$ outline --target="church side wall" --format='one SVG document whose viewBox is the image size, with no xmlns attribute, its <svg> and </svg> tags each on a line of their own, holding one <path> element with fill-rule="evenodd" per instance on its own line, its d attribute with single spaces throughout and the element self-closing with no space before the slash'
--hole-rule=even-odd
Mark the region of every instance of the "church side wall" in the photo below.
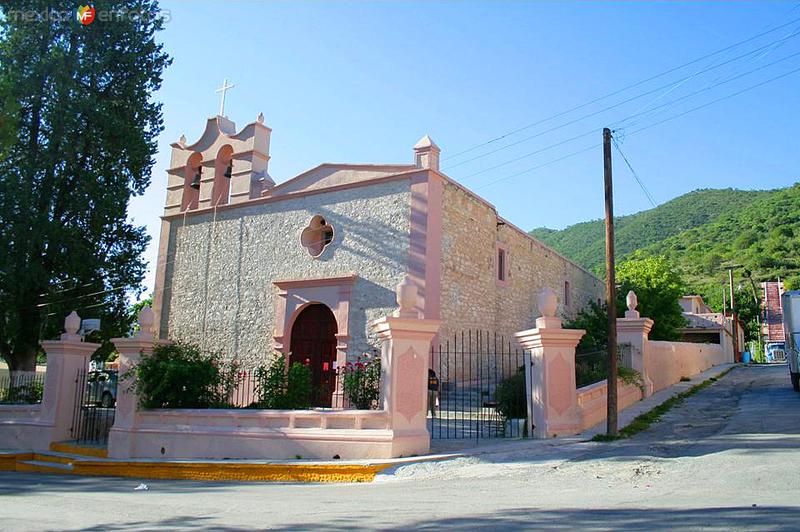
<svg viewBox="0 0 800 532">
<path fill-rule="evenodd" d="M 535 318 L 539 316 L 536 302 L 538 295 L 544 287 L 551 287 L 559 297 L 559 314 L 564 317 L 572 317 L 590 301 L 603 297 L 604 286 L 602 282 L 549 248 L 508 225 L 499 225 L 495 210 L 452 183 L 446 182 L 443 193 L 443 218 L 441 296 L 441 314 L 443 323 L 439 337 L 444 340 L 455 333 L 468 329 L 481 329 L 502 334 L 508 339 L 512 339 L 514 333 L 534 326 Z M 497 280 L 497 246 L 505 247 L 507 260 L 507 280 L 503 282 Z M 565 281 L 569 282 L 570 300 L 565 304 Z"/>
<path fill-rule="evenodd" d="M 348 355 L 371 350 L 376 341 L 368 337 L 368 322 L 388 314 L 396 308 L 395 288 L 407 271 L 410 230 L 410 184 L 408 180 L 397 180 L 378 184 L 219 211 L 215 217 L 212 213 L 202 214 L 172 220 L 165 267 L 164 302 L 160 318 L 160 337 L 195 342 L 208 351 L 218 351 L 230 358 L 236 356 L 246 365 L 257 364 L 272 352 L 275 318 L 276 280 L 334 277 L 356 272 L 358 277 L 353 287 L 350 302 Z M 300 242 L 300 236 L 314 215 L 322 215 L 334 228 L 334 239 L 318 258 L 313 258 Z"/>
</svg>

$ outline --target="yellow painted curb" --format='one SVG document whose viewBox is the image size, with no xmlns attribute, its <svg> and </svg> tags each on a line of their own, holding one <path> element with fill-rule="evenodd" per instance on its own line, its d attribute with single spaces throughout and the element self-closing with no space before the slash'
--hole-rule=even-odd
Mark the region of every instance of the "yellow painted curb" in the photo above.
<svg viewBox="0 0 800 532">
<path fill-rule="evenodd" d="M 262 464 L 210 463 L 194 462 L 124 462 L 81 461 L 73 463 L 71 474 L 97 476 L 114 476 L 139 478 L 217 481 L 262 481 L 285 482 L 371 482 L 377 473 L 388 467 L 392 464 L 360 465 L 340 465 Z"/>
<path fill-rule="evenodd" d="M 80 445 L 67 442 L 52 442 L 49 447 L 51 451 L 100 458 L 108 458 L 108 452 L 106 448 L 101 447 Z"/>
<path fill-rule="evenodd" d="M 0 471 L 15 471 L 16 469 L 17 461 L 22 460 L 31 460 L 33 457 L 33 453 L 5 453 L 0 455 Z"/>
<path fill-rule="evenodd" d="M 49 454 L 43 454 L 36 452 L 32 454 L 33 456 L 32 460 L 43 462 L 49 462 L 59 464 L 69 464 L 74 462 L 78 457 L 70 456 L 56 456 Z"/>
<path fill-rule="evenodd" d="M 90 476 L 104 476 L 134 478 L 211 481 L 274 482 L 332 482 L 345 483 L 373 481 L 376 474 L 395 464 L 271 464 L 203 462 L 128 461 L 106 460 L 94 460 L 81 457 L 69 457 L 53 456 L 37 453 L 0 454 L 0 470 Z M 49 462 L 54 464 L 51 468 L 43 463 L 37 464 L 23 463 L 34 460 L 40 462 Z M 71 469 L 59 467 L 71 463 Z"/>
</svg>

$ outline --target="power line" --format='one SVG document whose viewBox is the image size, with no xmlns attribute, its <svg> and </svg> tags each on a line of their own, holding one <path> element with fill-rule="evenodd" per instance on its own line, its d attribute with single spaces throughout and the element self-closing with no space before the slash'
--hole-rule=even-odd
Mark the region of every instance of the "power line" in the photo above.
<svg viewBox="0 0 800 532">
<path fill-rule="evenodd" d="M 550 145 L 535 151 L 527 153 L 521 156 L 484 169 L 468 175 L 461 179 L 462 181 L 487 172 L 513 163 L 526 158 L 543 152 L 575 140 L 594 134 L 602 129 L 595 128 L 595 129 Z"/>
<path fill-rule="evenodd" d="M 642 112 L 632 114 L 617 122 L 618 125 L 628 121 L 633 118 L 644 116 L 660 109 L 668 108 L 677 103 L 720 86 L 726 84 L 754 73 L 765 69 L 793 58 L 800 56 L 800 52 L 796 52 L 789 55 L 726 79 L 722 81 L 708 85 L 702 88 L 675 99 L 669 101 Z"/>
<path fill-rule="evenodd" d="M 622 124 L 634 118 L 642 117 L 660 109 L 668 109 L 678 103 L 713 89 L 774 65 L 793 58 L 800 55 L 800 51 L 790 55 L 713 84 L 664 103 L 650 109 L 629 115 L 617 122 L 615 129 L 620 129 Z M 593 129 L 564 140 L 524 154 L 515 158 L 508 160 L 465 176 L 462 181 L 495 169 L 503 167 L 513 163 L 567 143 L 593 134 L 601 129 L 594 128 Z M 521 141 L 505 146 L 509 147 L 522 142 L 528 139 L 522 139 Z M 493 153 L 506 148 L 504 147 L 488 153 Z M 634 122 L 634 125 L 641 122 Z M 477 157 L 469 160 L 473 160 L 480 157 Z M 541 135 L 538 134 L 533 137 Z"/>
<path fill-rule="evenodd" d="M 671 82 L 605 107 L 552 127 L 508 144 L 451 165 L 446 168 L 449 170 L 510 148 L 584 120 L 622 106 L 636 100 L 657 92 L 674 86 L 687 80 L 752 54 L 770 45 L 766 45 L 758 49 L 706 68 L 676 82 Z M 783 59 L 749 71 L 744 74 L 731 78 L 724 82 L 713 84 L 705 88 L 690 94 L 689 96 L 699 93 L 742 76 L 749 74 L 795 56 L 794 54 Z M 800 35 L 799 30 L 781 40 L 785 40 Z M 649 112 L 664 106 L 661 105 L 644 112 Z"/>
<path fill-rule="evenodd" d="M 614 146 L 622 157 L 628 168 L 644 193 L 653 207 L 657 207 L 657 205 L 653 198 L 643 183 L 634 169 L 625 155 L 622 151 L 615 137 L 613 135 L 611 139 Z"/>
<path fill-rule="evenodd" d="M 716 103 L 732 98 L 741 94 L 789 76 L 796 73 L 800 72 L 800 67 L 745 88 L 730 94 L 710 101 L 649 125 L 643 127 L 626 134 L 630 136 L 672 120 L 682 117 L 693 112 L 710 106 Z M 543 167 L 578 155 L 599 147 L 603 144 L 598 143 L 588 147 L 550 161 L 523 170 L 513 174 L 502 177 L 475 188 L 478 190 L 490 186 L 502 181 L 523 175 L 530 172 Z"/>
<path fill-rule="evenodd" d="M 714 104 L 731 98 L 754 89 L 796 73 L 800 72 L 800 67 L 792 70 L 741 90 L 736 92 L 716 99 L 695 107 L 683 112 L 646 126 L 627 134 L 629 136 L 681 117 L 692 112 L 699 110 Z"/>
<path fill-rule="evenodd" d="M 621 93 L 672 73 L 691 65 L 695 64 L 733 49 L 793 24 L 800 22 L 800 18 L 796 18 L 773 28 L 700 57 L 624 87 L 574 107 L 515 129 L 487 141 L 480 143 L 460 152 L 458 152 L 443 159 L 447 160 L 452 159 L 498 141 L 535 126 L 565 115 Z M 774 44 L 774 42 L 767 45 L 768 46 Z M 744 54 L 749 55 L 754 52 Z"/>
<path fill-rule="evenodd" d="M 533 167 L 531 167 L 517 173 L 502 177 L 475 188 L 479 190 L 495 184 L 501 181 L 507 180 L 541 168 L 584 153 L 602 146 L 602 144 L 595 144 L 561 157 L 549 161 Z"/>
</svg>

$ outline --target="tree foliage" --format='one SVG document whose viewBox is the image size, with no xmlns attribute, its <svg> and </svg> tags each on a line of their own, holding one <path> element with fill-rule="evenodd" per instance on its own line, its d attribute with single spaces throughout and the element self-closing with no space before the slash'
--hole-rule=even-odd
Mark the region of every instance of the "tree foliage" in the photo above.
<svg viewBox="0 0 800 532">
<path fill-rule="evenodd" d="M 636 293 L 639 301 L 637 309 L 642 316 L 651 318 L 655 322 L 650 334 L 651 340 L 676 340 L 681 337 L 679 329 L 686 325 L 678 299 L 684 295 L 685 286 L 680 276 L 663 257 L 644 257 L 627 260 L 617 264 L 616 273 L 618 286 L 617 293 L 617 317 L 623 317 L 627 307 L 626 300 L 627 293 L 632 290 Z M 566 328 L 583 329 L 587 331 L 578 347 L 586 351 L 605 348 L 608 340 L 608 316 L 606 303 L 599 304 L 591 302 L 586 308 L 564 324 Z"/>
<path fill-rule="evenodd" d="M 650 210 L 617 219 L 616 246 L 620 260 L 632 257 L 664 257 L 687 283 L 687 293 L 700 294 L 714 311 L 722 311 L 722 291 L 728 292 L 728 266 L 733 266 L 736 307 L 749 341 L 758 337 L 758 311 L 751 282 L 756 284 L 756 297 L 762 298 L 759 282 L 782 278 L 787 289 L 800 289 L 800 183 L 789 187 L 768 191 L 706 190 L 692 192 Z M 534 230 L 533 234 L 579 263 L 596 271 L 603 260 L 604 237 L 601 220 L 567 227 L 564 231 Z"/>
<path fill-rule="evenodd" d="M 669 201 L 655 208 L 630 215 L 615 218 L 615 241 L 617 256 L 623 257 L 647 246 L 715 221 L 726 212 L 738 210 L 764 197 L 770 196 L 770 192 L 737 190 L 733 189 L 705 189 L 691 192 Z M 602 273 L 604 261 L 604 220 L 594 220 L 577 224 L 558 231 L 544 228 L 534 229 L 531 234 L 583 266 L 598 273 Z"/>
<path fill-rule="evenodd" d="M 678 340 L 681 336 L 679 329 L 686 326 L 686 321 L 682 314 L 682 310 L 678 302 L 685 293 L 686 287 L 680 275 L 663 256 L 628 259 L 619 264 L 616 270 L 617 282 L 619 286 L 617 306 L 621 316 L 626 308 L 625 297 L 630 290 L 634 291 L 638 298 L 638 310 L 642 316 L 651 318 L 654 322 L 650 335 L 651 340 Z"/>
<path fill-rule="evenodd" d="M 150 97 L 160 87 L 162 71 L 171 62 L 154 37 L 162 26 L 155 1 L 139 0 L 94 3 L 96 10 L 115 14 L 83 27 L 72 17 L 47 16 L 47 12 L 73 9 L 58 1 L 24 0 L 0 3 L 0 100 L 15 103 L 0 112 L 0 140 L 7 138 L 0 162 L 0 297 L 0 353 L 13 370 L 33 370 L 40 339 L 58 334 L 68 311 L 77 310 L 82 317 L 99 317 L 102 321 L 101 341 L 128 333 L 131 323 L 126 298 L 129 292 L 138 290 L 146 268 L 141 256 L 149 240 L 143 228 L 127 223 L 130 196 L 142 193 L 149 184 L 157 136 L 162 131 L 162 106 Z M 38 14 L 30 21 L 18 15 L 24 12 Z"/>
<path fill-rule="evenodd" d="M 608 308 L 605 302 L 599 303 L 589 300 L 589 304 L 573 318 L 565 321 L 563 327 L 571 329 L 583 329 L 587 333 L 581 338 L 578 348 L 580 351 L 587 352 L 605 349 L 607 345 L 608 331 Z"/>
</svg>

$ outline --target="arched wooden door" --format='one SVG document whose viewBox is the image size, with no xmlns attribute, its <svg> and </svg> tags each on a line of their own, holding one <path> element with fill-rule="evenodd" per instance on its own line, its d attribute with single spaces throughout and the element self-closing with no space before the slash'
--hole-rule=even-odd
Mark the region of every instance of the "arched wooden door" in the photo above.
<svg viewBox="0 0 800 532">
<path fill-rule="evenodd" d="M 312 405 L 323 407 L 330 407 L 335 386 L 335 377 L 334 362 L 336 358 L 336 341 L 337 325 L 335 317 L 330 309 L 324 304 L 312 304 L 302 310 L 296 319 L 292 327 L 290 346 L 290 363 L 298 362 L 309 366 L 312 374 Z"/>
</svg>

